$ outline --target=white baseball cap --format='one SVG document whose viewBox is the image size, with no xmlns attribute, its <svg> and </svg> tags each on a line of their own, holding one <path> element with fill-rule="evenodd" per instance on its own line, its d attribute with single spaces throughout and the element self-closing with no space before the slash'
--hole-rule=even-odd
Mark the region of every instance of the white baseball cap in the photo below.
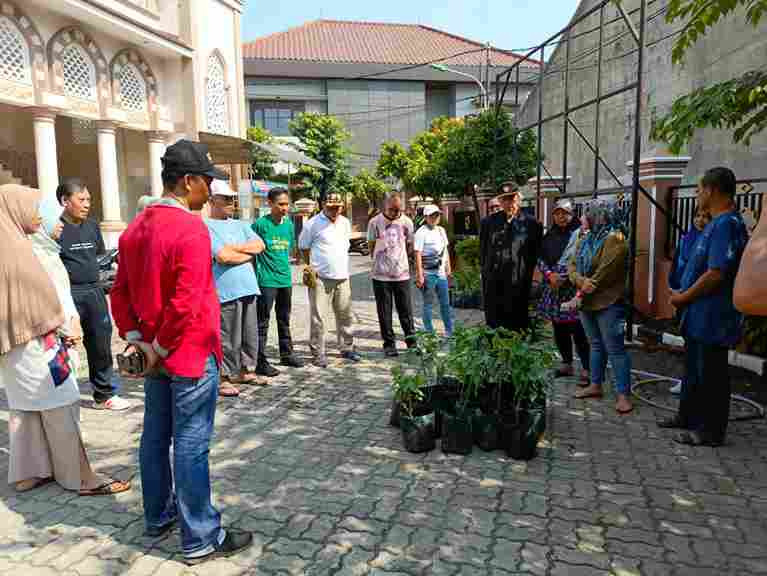
<svg viewBox="0 0 767 576">
<path fill-rule="evenodd" d="M 211 182 L 210 191 L 211 195 L 215 196 L 234 197 L 238 196 L 237 192 L 236 192 L 230 188 L 229 183 L 223 180 L 215 179 Z"/>
<path fill-rule="evenodd" d="M 562 210 L 570 214 L 574 213 L 573 212 L 573 206 L 571 201 L 567 198 L 563 198 L 558 200 L 555 205 L 554 211 L 558 210 Z"/>
<path fill-rule="evenodd" d="M 426 205 L 423 209 L 423 213 L 424 217 L 428 217 L 435 214 L 441 214 L 441 210 L 438 206 L 433 204 L 428 204 L 430 205 Z"/>
</svg>

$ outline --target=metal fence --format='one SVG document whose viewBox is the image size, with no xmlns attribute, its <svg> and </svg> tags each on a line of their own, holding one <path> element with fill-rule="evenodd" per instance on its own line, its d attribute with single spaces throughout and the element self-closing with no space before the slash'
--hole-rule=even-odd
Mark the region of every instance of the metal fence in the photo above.
<svg viewBox="0 0 767 576">
<path fill-rule="evenodd" d="M 669 236 L 667 244 L 667 255 L 671 258 L 685 233 L 692 227 L 696 208 L 696 197 L 697 185 L 686 185 L 672 188 L 670 199 L 670 210 L 673 220 L 678 226 L 669 227 Z M 767 191 L 767 178 L 760 179 L 741 180 L 737 182 L 736 205 L 740 211 L 750 210 L 757 222 L 762 211 L 764 191 Z"/>
</svg>

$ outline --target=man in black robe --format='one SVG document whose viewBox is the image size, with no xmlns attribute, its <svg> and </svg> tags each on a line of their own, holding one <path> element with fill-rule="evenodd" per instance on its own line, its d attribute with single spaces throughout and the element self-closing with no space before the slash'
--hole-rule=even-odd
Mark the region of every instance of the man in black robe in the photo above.
<svg viewBox="0 0 767 576">
<path fill-rule="evenodd" d="M 521 210 L 521 195 L 512 181 L 502 184 L 498 198 L 501 202 L 502 210 L 483 219 L 480 231 L 480 257 L 485 315 L 487 324 L 492 328 L 503 327 L 515 331 L 521 331 L 529 328 L 529 315 L 528 310 L 533 274 L 541 248 L 543 230 L 541 224 Z"/>
</svg>

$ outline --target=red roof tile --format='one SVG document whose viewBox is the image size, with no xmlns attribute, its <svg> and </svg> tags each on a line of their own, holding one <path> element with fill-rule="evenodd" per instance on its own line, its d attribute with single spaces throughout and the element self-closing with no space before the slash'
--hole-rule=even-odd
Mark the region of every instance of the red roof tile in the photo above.
<svg viewBox="0 0 767 576">
<path fill-rule="evenodd" d="M 486 56 L 483 44 L 426 26 L 420 25 L 328 20 L 314 20 L 288 30 L 266 36 L 244 44 L 243 53 L 245 59 L 252 59 L 367 64 L 413 65 L 433 61 L 464 52 L 475 51 L 439 61 L 447 65 L 477 66 L 484 63 Z M 491 49 L 491 63 L 497 66 L 510 66 L 520 59 L 519 55 L 498 49 Z M 530 61 L 530 66 L 538 66 L 538 61 Z"/>
</svg>

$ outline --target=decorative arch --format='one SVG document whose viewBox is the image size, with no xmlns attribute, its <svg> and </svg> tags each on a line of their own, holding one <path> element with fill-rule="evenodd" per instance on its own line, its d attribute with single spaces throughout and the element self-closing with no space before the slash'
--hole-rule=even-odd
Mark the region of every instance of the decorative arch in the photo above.
<svg viewBox="0 0 767 576">
<path fill-rule="evenodd" d="M 229 108 L 228 96 L 229 92 L 226 63 L 220 51 L 216 49 L 209 56 L 206 63 L 205 92 L 206 125 L 209 132 L 220 134 L 229 134 L 230 129 Z"/>
<path fill-rule="evenodd" d="M 48 44 L 49 73 L 52 80 L 52 87 L 55 92 L 67 95 L 70 99 L 70 106 L 73 110 L 93 116 L 99 116 L 108 106 L 111 94 L 106 60 L 101 50 L 89 34 L 75 25 L 61 30 L 52 37 Z"/>
<path fill-rule="evenodd" d="M 158 101 L 158 87 L 156 78 L 149 65 L 137 50 L 130 48 L 126 48 L 117 53 L 110 64 L 111 76 L 112 100 L 115 106 L 123 108 L 128 115 L 128 121 L 136 123 L 149 123 L 150 114 L 156 109 Z"/>
<path fill-rule="evenodd" d="M 45 89 L 46 78 L 44 42 L 36 27 L 29 17 L 15 4 L 9 1 L 4 0 L 0 2 L 0 93 L 13 99 L 28 103 L 35 103 Z"/>
</svg>

